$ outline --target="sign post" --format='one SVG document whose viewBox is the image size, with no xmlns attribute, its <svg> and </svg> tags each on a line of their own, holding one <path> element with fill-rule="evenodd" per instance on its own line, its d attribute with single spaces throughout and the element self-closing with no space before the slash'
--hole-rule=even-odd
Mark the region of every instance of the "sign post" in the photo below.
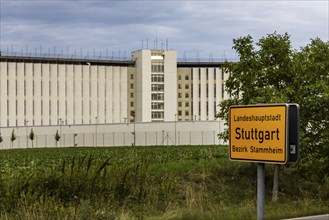
<svg viewBox="0 0 329 220">
<path fill-rule="evenodd" d="M 230 154 L 230 159 L 238 161 L 254 162 L 258 163 L 257 168 L 257 219 L 264 219 L 265 189 L 265 163 L 278 164 L 285 164 L 288 162 L 296 162 L 299 158 L 299 104 L 262 104 L 259 105 L 231 106 L 229 112 L 229 132 Z"/>
</svg>

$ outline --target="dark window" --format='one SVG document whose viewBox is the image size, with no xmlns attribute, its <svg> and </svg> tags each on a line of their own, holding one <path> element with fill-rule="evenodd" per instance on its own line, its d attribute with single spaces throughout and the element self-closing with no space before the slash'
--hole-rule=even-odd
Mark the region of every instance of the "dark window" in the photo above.
<svg viewBox="0 0 329 220">
<path fill-rule="evenodd" d="M 201 84 L 199 84 L 199 92 L 198 90 L 199 94 L 199 99 L 201 96 Z"/>
<path fill-rule="evenodd" d="M 208 98 L 209 89 L 208 88 L 208 83 L 206 86 L 206 97 Z"/>
</svg>

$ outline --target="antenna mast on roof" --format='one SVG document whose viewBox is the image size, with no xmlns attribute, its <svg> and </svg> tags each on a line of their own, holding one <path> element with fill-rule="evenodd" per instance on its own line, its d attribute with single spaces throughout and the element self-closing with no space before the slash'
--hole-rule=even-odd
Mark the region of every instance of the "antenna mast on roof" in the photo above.
<svg viewBox="0 0 329 220">
<path fill-rule="evenodd" d="M 156 32 L 156 39 L 155 48 L 157 51 L 158 47 L 158 42 L 157 29 Z"/>
</svg>

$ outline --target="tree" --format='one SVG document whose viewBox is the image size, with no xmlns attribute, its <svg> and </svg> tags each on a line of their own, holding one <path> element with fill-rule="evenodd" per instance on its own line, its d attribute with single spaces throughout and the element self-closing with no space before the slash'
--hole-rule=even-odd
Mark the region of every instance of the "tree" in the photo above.
<svg viewBox="0 0 329 220">
<path fill-rule="evenodd" d="M 220 111 L 216 116 L 228 120 L 228 110 L 231 105 L 242 105 L 262 103 L 298 103 L 301 108 L 301 126 L 300 133 L 301 161 L 297 164 L 300 171 L 305 175 L 312 174 L 316 174 L 323 179 L 324 176 L 328 176 L 329 164 L 329 42 L 324 42 L 319 39 L 314 39 L 307 45 L 297 50 L 292 49 L 289 35 L 273 33 L 262 38 L 255 44 L 251 36 L 242 37 L 233 40 L 233 49 L 240 55 L 240 61 L 235 63 L 226 62 L 222 67 L 231 74 L 225 84 L 225 89 L 232 98 L 224 101 L 220 104 Z M 228 140 L 228 132 L 226 129 L 219 137 Z"/>
<path fill-rule="evenodd" d="M 57 129 L 55 136 L 56 144 L 56 148 L 57 146 L 57 144 L 61 137 L 58 132 L 58 131 Z"/>
<path fill-rule="evenodd" d="M 12 147 L 13 149 L 13 143 L 16 139 L 16 135 L 14 131 L 14 130 L 13 128 L 12 133 L 10 138 Z"/>
<path fill-rule="evenodd" d="M 0 143 L 4 142 L 3 141 L 3 138 L 0 132 Z"/>
<path fill-rule="evenodd" d="M 35 137 L 33 130 L 32 128 L 31 131 L 29 135 L 30 141 L 31 139 L 32 147 L 33 149 L 33 141 Z"/>
</svg>

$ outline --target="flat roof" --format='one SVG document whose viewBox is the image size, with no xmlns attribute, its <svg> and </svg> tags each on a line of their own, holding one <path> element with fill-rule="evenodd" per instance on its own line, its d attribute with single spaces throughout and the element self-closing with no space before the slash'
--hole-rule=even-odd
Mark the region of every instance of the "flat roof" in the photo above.
<svg viewBox="0 0 329 220">
<path fill-rule="evenodd" d="M 93 65 L 114 66 L 135 66 L 135 61 L 131 60 L 103 60 L 85 59 L 81 59 L 59 58 L 34 57 L 16 56 L 0 56 L 0 62 L 17 62 L 34 63 L 67 64 Z M 177 62 L 177 67 L 186 68 L 191 68 L 196 67 L 194 68 L 203 67 L 220 67 L 225 63 L 223 62 L 204 62 L 197 61 L 193 62 Z"/>
<path fill-rule="evenodd" d="M 135 66 L 135 61 L 131 60 L 103 60 L 83 59 L 79 59 L 59 58 L 51 58 L 33 57 L 13 56 L 0 56 L 0 62 L 17 62 L 34 63 L 38 63 L 69 64 L 77 64 L 94 65 L 115 66 Z"/>
<path fill-rule="evenodd" d="M 186 68 L 191 67 L 220 67 L 225 63 L 223 62 L 203 62 L 198 61 L 194 62 L 177 62 L 177 67 L 188 67 Z"/>
</svg>

